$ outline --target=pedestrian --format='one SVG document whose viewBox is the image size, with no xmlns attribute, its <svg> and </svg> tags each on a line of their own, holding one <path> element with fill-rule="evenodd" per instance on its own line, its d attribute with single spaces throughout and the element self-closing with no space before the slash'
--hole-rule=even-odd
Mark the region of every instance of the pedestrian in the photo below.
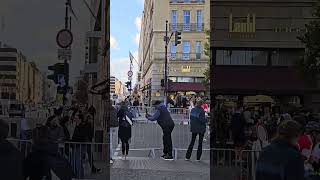
<svg viewBox="0 0 320 180">
<path fill-rule="evenodd" d="M 232 114 L 231 123 L 231 128 L 232 132 L 233 142 L 236 148 L 241 148 L 245 143 L 245 125 L 246 123 L 243 115 L 241 111 L 241 107 L 239 106 L 237 106 L 233 115 Z"/>
<path fill-rule="evenodd" d="M 299 152 L 298 145 L 298 139 L 302 131 L 301 129 L 301 125 L 295 121 L 289 120 L 281 123 L 278 128 L 278 134 L 276 139 L 260 153 L 259 159 L 257 163 L 256 172 L 256 180 L 304 180 L 304 162 Z"/>
<path fill-rule="evenodd" d="M 117 113 L 117 117 L 119 121 L 118 137 L 120 138 L 122 147 L 122 159 L 125 160 L 126 160 L 129 152 L 129 141 L 131 138 L 131 134 L 132 120 L 128 114 L 128 108 L 125 102 L 122 102 L 119 110 Z"/>
<path fill-rule="evenodd" d="M 88 110 L 88 113 L 93 117 L 93 121 L 94 121 L 96 113 L 96 110 L 94 106 L 92 105 L 91 105 Z"/>
<path fill-rule="evenodd" d="M 58 117 L 56 116 L 50 116 L 47 121 L 46 124 L 49 130 L 49 141 L 50 141 L 52 146 L 51 147 L 58 151 L 59 147 L 59 143 L 60 143 L 64 142 L 65 138 L 65 135 L 63 131 L 63 128 L 60 126 Z"/>
<path fill-rule="evenodd" d="M 32 130 L 29 124 L 29 121 L 24 117 L 22 117 L 20 125 L 20 139 L 23 141 L 19 144 L 21 145 L 21 149 L 20 149 L 23 154 L 26 155 L 30 152 L 31 148 L 31 143 L 29 142 L 28 141 L 32 139 Z"/>
<path fill-rule="evenodd" d="M 76 126 L 72 139 L 73 142 L 77 142 L 75 149 L 76 155 L 77 163 L 76 167 L 80 170 L 80 174 L 81 176 L 83 172 L 82 169 L 83 161 L 86 154 L 88 155 L 89 164 L 90 164 L 92 173 L 96 173 L 101 171 L 101 169 L 96 168 L 93 162 L 92 145 L 89 143 L 92 143 L 94 132 L 93 125 L 89 122 L 92 118 L 90 114 L 85 118 L 82 114 L 78 114 L 75 116 L 80 119 L 81 123 Z"/>
<path fill-rule="evenodd" d="M 165 160 L 173 160 L 172 151 L 173 150 L 172 145 L 172 137 L 171 135 L 173 130 L 175 126 L 174 121 L 173 121 L 169 111 L 168 110 L 164 104 L 160 101 L 156 101 L 154 104 L 156 110 L 154 114 L 152 116 L 147 113 L 146 114 L 146 118 L 151 121 L 157 121 L 163 132 L 163 145 L 164 149 L 163 150 L 163 154 L 161 157 Z"/>
<path fill-rule="evenodd" d="M 9 126 L 4 120 L 0 119 L 0 175 L 1 179 L 6 180 L 23 180 L 23 156 L 16 147 L 7 140 L 6 140 L 8 136 L 9 130 Z"/>
<path fill-rule="evenodd" d="M 64 139 L 63 137 L 64 142 L 69 142 L 71 139 L 70 133 L 68 127 L 67 128 L 67 124 L 69 121 L 69 116 L 65 116 L 61 119 L 60 124 L 61 128 L 62 127 L 64 135 Z M 65 144 L 65 152 L 64 150 L 65 155 L 69 156 L 70 150 L 70 144 L 66 143 Z"/>
<path fill-rule="evenodd" d="M 109 133 L 110 153 L 110 164 L 114 163 L 113 162 L 112 155 L 113 157 L 113 134 L 115 131 L 116 127 L 119 127 L 119 123 L 117 115 L 118 111 L 117 110 L 114 106 L 111 106 L 110 120 L 107 121 L 110 122 L 109 127 L 108 125 L 109 129 L 110 132 Z"/>
<path fill-rule="evenodd" d="M 200 160 L 202 153 L 202 146 L 203 140 L 206 130 L 206 126 L 208 122 L 208 120 L 205 115 L 205 112 L 202 107 L 203 101 L 201 100 L 197 102 L 195 107 L 191 110 L 190 117 L 190 130 L 192 134 L 192 138 L 186 154 L 186 160 L 190 160 L 190 158 L 192 154 L 194 144 L 197 136 L 199 136 L 199 140 L 197 152 L 197 161 L 201 161 Z"/>
<path fill-rule="evenodd" d="M 32 152 L 28 155 L 24 161 L 24 178 L 32 180 L 52 180 L 52 172 L 58 177 L 62 180 L 71 180 L 74 176 L 72 169 L 68 161 L 59 154 L 58 152 L 51 148 L 50 131 L 49 127 L 45 126 L 41 126 L 33 129 L 33 143 Z"/>
<path fill-rule="evenodd" d="M 140 103 L 138 98 L 135 98 L 134 103 L 133 101 L 133 105 L 135 112 L 136 115 L 137 113 L 140 118 L 141 115 L 139 109 L 139 107 Z"/>
</svg>

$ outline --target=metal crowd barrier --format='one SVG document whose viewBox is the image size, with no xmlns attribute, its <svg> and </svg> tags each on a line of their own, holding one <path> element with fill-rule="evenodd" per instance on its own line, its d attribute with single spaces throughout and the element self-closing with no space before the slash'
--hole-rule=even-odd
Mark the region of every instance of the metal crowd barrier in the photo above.
<svg viewBox="0 0 320 180">
<path fill-rule="evenodd" d="M 90 174 L 92 169 L 92 165 L 96 162 L 108 162 L 110 154 L 109 153 L 110 148 L 108 143 L 93 143 L 87 142 L 89 143 L 71 142 L 64 142 L 58 144 L 58 151 L 62 157 L 64 157 L 70 164 L 76 177 L 77 178 L 81 179 Z M 32 151 L 32 140 L 28 140 L 14 139 L 8 138 L 10 139 L 6 139 L 13 144 L 25 157 Z"/>
</svg>

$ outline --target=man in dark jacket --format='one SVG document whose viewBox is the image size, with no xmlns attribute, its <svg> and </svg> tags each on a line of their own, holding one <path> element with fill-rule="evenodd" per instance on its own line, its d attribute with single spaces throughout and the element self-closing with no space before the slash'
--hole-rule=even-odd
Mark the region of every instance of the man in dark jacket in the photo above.
<svg viewBox="0 0 320 180">
<path fill-rule="evenodd" d="M 175 126 L 170 114 L 170 113 L 165 105 L 160 101 L 156 101 L 154 104 L 155 108 L 156 106 L 156 111 L 153 116 L 149 115 L 147 112 L 146 117 L 146 118 L 151 121 L 157 121 L 160 127 L 162 128 L 163 132 L 163 144 L 164 148 L 163 153 L 164 153 L 162 157 L 165 160 L 173 160 L 172 151 L 172 139 L 171 134 Z"/>
<path fill-rule="evenodd" d="M 199 140 L 197 152 L 197 161 L 201 161 L 200 160 L 202 153 L 202 146 L 204 135 L 206 131 L 206 125 L 208 121 L 206 117 L 205 116 L 205 112 L 203 108 L 201 107 L 203 103 L 203 101 L 201 100 L 199 100 L 196 105 L 191 111 L 190 116 L 190 122 L 191 126 L 192 138 L 186 154 L 186 160 L 190 160 L 190 159 L 195 141 L 197 136 L 199 135 Z"/>
<path fill-rule="evenodd" d="M 260 155 L 257 165 L 256 172 L 256 180 L 304 180 L 304 162 L 302 157 L 299 152 L 297 143 L 300 135 L 302 131 L 301 126 L 298 122 L 290 120 L 281 123 L 278 128 L 278 137 L 268 146 L 264 149 Z"/>
<path fill-rule="evenodd" d="M 23 157 L 21 153 L 9 142 L 6 139 L 8 135 L 9 131 L 9 127 L 7 123 L 3 120 L 0 119 L 0 179 L 7 180 L 23 180 Z"/>
<path fill-rule="evenodd" d="M 245 139 L 245 120 L 243 115 L 241 111 L 241 108 L 238 106 L 236 109 L 235 113 L 232 115 L 231 124 L 232 133 L 233 139 L 235 146 L 235 147 L 239 148 L 243 146 L 244 145 L 246 140 Z"/>
</svg>

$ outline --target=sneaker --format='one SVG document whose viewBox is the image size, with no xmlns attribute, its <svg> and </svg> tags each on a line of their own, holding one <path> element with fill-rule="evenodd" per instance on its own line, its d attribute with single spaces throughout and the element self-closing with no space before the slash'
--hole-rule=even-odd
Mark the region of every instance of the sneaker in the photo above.
<svg viewBox="0 0 320 180">
<path fill-rule="evenodd" d="M 101 170 L 102 169 L 96 168 L 92 170 L 92 173 L 99 173 Z"/>
<path fill-rule="evenodd" d="M 161 156 L 161 159 L 165 159 L 166 155 L 165 154 Z"/>
<path fill-rule="evenodd" d="M 196 162 L 200 162 L 200 159 L 197 159 Z"/>
<path fill-rule="evenodd" d="M 114 162 L 111 158 L 110 163 L 111 164 L 115 163 Z"/>
<path fill-rule="evenodd" d="M 164 160 L 169 161 L 173 161 L 174 160 L 172 156 L 168 155 L 164 157 Z"/>
<path fill-rule="evenodd" d="M 185 161 L 190 161 L 190 158 L 185 158 Z"/>
</svg>

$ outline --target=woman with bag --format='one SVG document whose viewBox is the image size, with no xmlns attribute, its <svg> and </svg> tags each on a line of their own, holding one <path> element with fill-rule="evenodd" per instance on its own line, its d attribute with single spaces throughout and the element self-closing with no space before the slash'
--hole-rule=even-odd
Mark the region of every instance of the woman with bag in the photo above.
<svg viewBox="0 0 320 180">
<path fill-rule="evenodd" d="M 132 122 L 131 118 L 128 117 L 126 103 L 124 102 L 122 102 L 119 110 L 117 114 L 118 120 L 119 120 L 119 124 L 118 137 L 120 138 L 122 146 L 122 151 L 123 159 L 126 160 L 129 150 L 129 141 L 131 137 L 131 130 Z"/>
</svg>

